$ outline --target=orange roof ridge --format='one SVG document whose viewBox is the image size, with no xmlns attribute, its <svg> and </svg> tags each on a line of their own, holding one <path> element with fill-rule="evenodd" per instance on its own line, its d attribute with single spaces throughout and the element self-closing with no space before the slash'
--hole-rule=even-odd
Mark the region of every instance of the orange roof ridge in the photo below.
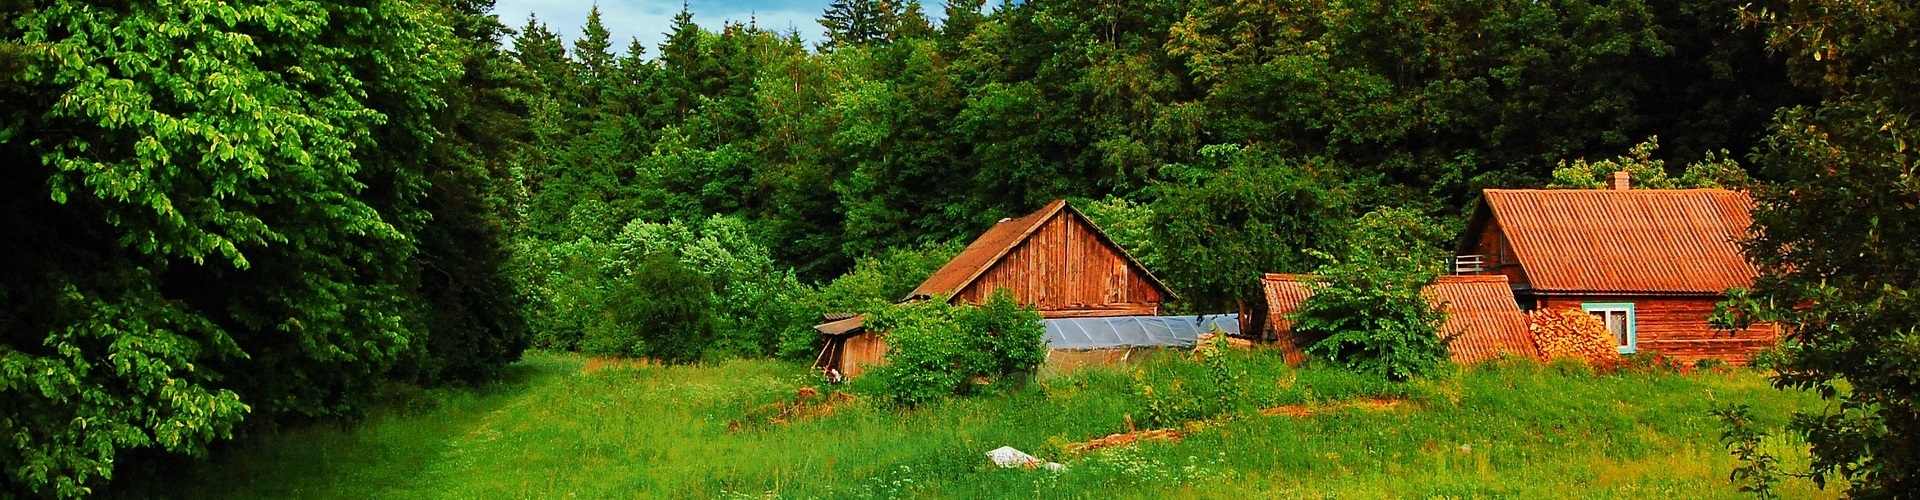
<svg viewBox="0 0 1920 500">
<path fill-rule="evenodd" d="M 1440 275 L 1435 283 L 1472 283 L 1493 282 L 1506 283 L 1509 279 L 1503 275 Z"/>
</svg>

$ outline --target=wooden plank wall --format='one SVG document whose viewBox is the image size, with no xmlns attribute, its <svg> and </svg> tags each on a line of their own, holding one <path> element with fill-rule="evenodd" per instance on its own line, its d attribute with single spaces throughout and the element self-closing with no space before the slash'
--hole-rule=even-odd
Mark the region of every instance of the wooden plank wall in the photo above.
<svg viewBox="0 0 1920 500">
<path fill-rule="evenodd" d="M 1511 246 L 1501 229 L 1497 218 L 1490 218 L 1483 228 L 1480 234 L 1476 236 L 1474 246 L 1469 253 L 1485 256 L 1487 264 L 1497 270 L 1498 274 L 1506 275 L 1510 284 L 1528 284 L 1526 275 L 1518 260 L 1512 253 Z"/>
<path fill-rule="evenodd" d="M 869 331 L 854 336 L 836 340 L 839 344 L 833 353 L 834 358 L 829 364 L 837 368 L 844 377 L 850 378 L 859 375 L 870 367 L 884 363 L 888 347 L 883 336 L 875 332 Z"/>
<path fill-rule="evenodd" d="M 1647 297 L 1548 297 L 1542 299 L 1542 306 L 1555 310 L 1565 308 L 1580 309 L 1582 302 L 1634 302 L 1637 351 L 1643 353 L 1656 352 L 1679 361 L 1690 363 L 1703 358 L 1716 358 L 1739 364 L 1746 364 L 1753 354 L 1777 342 L 1777 328 L 1770 324 L 1758 325 L 1731 335 L 1715 330 L 1707 323 L 1716 303 L 1723 299 L 1715 297 L 1683 298 Z"/>
<path fill-rule="evenodd" d="M 1123 255 L 1103 242 L 1085 222 L 1063 212 L 1042 225 L 1027 241 L 1010 251 L 1001 261 L 955 297 L 959 302 L 982 303 L 997 287 L 1009 288 L 1022 303 L 1034 305 L 1046 318 L 1069 317 L 1155 315 L 1164 297 L 1126 261 Z"/>
</svg>

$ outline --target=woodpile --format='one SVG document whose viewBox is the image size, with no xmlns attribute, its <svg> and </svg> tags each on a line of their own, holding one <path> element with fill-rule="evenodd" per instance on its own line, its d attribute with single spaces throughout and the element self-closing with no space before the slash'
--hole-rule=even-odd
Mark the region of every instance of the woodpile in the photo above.
<svg viewBox="0 0 1920 500">
<path fill-rule="evenodd" d="M 1615 365 L 1621 360 L 1616 340 L 1599 319 L 1583 311 L 1569 308 L 1558 310 L 1536 310 L 1528 313 L 1529 329 L 1544 359 L 1571 358 L 1580 359 L 1594 366 L 1608 367 Z"/>
<path fill-rule="evenodd" d="M 1224 337 L 1229 348 L 1250 349 L 1253 345 L 1251 340 L 1236 337 L 1228 336 L 1217 330 L 1199 334 L 1195 343 L 1195 351 L 1199 351 L 1210 345 L 1219 337 Z"/>
</svg>

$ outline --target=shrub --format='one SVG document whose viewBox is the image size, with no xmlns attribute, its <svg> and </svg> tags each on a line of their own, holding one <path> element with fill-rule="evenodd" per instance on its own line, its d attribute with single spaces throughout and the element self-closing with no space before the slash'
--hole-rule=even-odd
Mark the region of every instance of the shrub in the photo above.
<svg viewBox="0 0 1920 500">
<path fill-rule="evenodd" d="M 1439 251 L 1424 242 L 1436 240 L 1437 225 L 1408 210 L 1386 209 L 1364 215 L 1353 230 L 1342 258 L 1319 254 L 1331 262 L 1316 269 L 1313 293 L 1295 314 L 1294 330 L 1306 342 L 1308 353 L 1323 356 L 1355 370 L 1377 374 L 1396 381 L 1404 381 L 1437 365 L 1448 356 L 1446 342 L 1438 333 L 1445 314 L 1423 296 L 1423 288 L 1438 278 Z"/>
<path fill-rule="evenodd" d="M 971 381 L 977 378 L 988 380 L 1029 373 L 1045 359 L 1045 347 L 1039 313 L 1030 307 L 1019 305 L 1007 290 L 995 291 L 985 304 L 978 306 L 949 304 L 942 298 L 882 308 L 871 312 L 866 323 L 869 329 L 886 332 L 889 349 L 886 364 L 876 368 L 869 376 L 882 381 L 882 392 L 896 404 L 912 407 L 927 401 L 969 392 Z"/>
<path fill-rule="evenodd" d="M 590 354 L 652 358 L 671 363 L 684 363 L 698 360 L 712 344 L 717 334 L 713 309 L 715 298 L 712 287 L 705 277 L 667 253 L 656 253 L 645 258 L 611 287 L 595 322 L 587 329 L 581 343 L 581 350 Z"/>
<path fill-rule="evenodd" d="M 717 216 L 689 223 L 632 221 L 612 236 L 598 239 L 586 237 L 567 243 L 528 241 L 521 246 L 521 284 L 531 295 L 528 316 L 536 329 L 535 346 L 553 349 L 584 349 L 583 336 L 605 324 L 604 312 L 624 308 L 650 288 L 634 285 L 638 270 L 652 266 L 642 262 L 660 257 L 676 261 L 678 267 L 696 273 L 706 285 L 713 333 L 704 340 L 712 344 L 697 350 L 716 356 L 755 356 L 775 353 L 785 332 L 807 329 L 809 319 L 806 303 L 811 293 L 790 271 L 776 266 L 765 246 L 757 241 L 744 221 L 731 217 Z M 599 343 L 619 337 L 603 331 Z M 593 350 L 605 351 L 609 345 L 594 345 Z"/>
<path fill-rule="evenodd" d="M 961 247 L 954 242 L 888 249 L 875 256 L 859 259 L 853 270 L 833 280 L 808 297 L 803 308 L 809 314 L 806 319 L 817 319 L 821 313 L 860 311 L 884 307 L 900 300 L 960 251 Z M 822 339 L 812 328 L 799 327 L 781 330 L 778 351 L 782 359 L 807 360 L 820 351 Z"/>
</svg>

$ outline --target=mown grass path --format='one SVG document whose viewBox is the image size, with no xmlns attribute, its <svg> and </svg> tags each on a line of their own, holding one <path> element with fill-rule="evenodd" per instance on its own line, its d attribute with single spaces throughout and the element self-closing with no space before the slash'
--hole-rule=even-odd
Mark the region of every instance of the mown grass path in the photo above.
<svg viewBox="0 0 1920 500">
<path fill-rule="evenodd" d="M 264 436 L 219 455 L 176 483 L 141 488 L 166 497 L 245 498 L 790 497 L 1346 498 L 1738 498 L 1725 476 L 1734 464 L 1718 443 L 1719 426 L 1707 413 L 1712 400 L 1745 402 L 1766 424 L 1779 425 L 1790 410 L 1819 404 L 1809 395 L 1772 390 L 1756 371 L 1594 375 L 1578 368 L 1521 363 L 1454 372 L 1399 388 L 1364 382 L 1342 372 L 1288 369 L 1274 363 L 1245 364 L 1251 392 L 1262 404 L 1309 404 L 1329 408 L 1306 416 L 1267 416 L 1251 410 L 1220 419 L 1175 442 L 1148 442 L 1071 457 L 1054 451 L 1062 445 L 1119 432 L 1141 413 L 1140 381 L 1164 386 L 1201 372 L 1177 356 L 1160 356 L 1135 370 L 1092 370 L 999 394 L 949 401 L 909 411 L 886 409 L 862 399 L 840 403 L 827 415 L 780 424 L 767 423 L 768 407 L 811 382 L 799 365 L 770 361 L 734 361 L 702 367 L 619 367 L 585 373 L 585 360 L 570 355 L 530 354 L 507 381 L 484 389 L 430 394 L 353 426 L 320 426 Z M 982 453 L 1006 444 L 1067 463 L 1065 472 L 991 468 Z M 1329 404 L 1385 391 L 1408 400 L 1384 407 Z M 1833 496 L 1797 479 L 1782 485 L 1788 497 Z M 1792 442 L 1773 441 L 1789 466 L 1804 460 Z"/>
</svg>

